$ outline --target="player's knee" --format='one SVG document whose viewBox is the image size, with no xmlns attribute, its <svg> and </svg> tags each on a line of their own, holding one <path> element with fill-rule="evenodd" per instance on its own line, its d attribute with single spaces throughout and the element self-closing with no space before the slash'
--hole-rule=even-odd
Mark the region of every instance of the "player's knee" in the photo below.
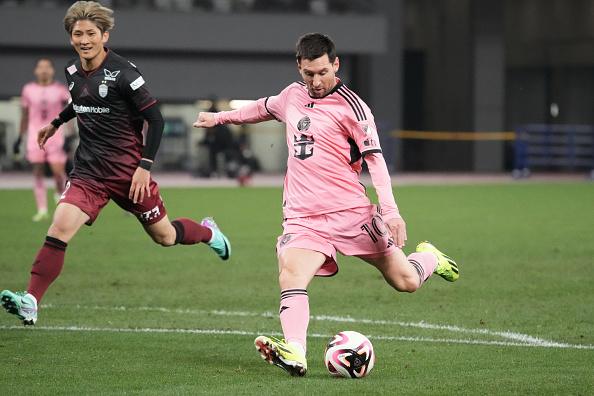
<svg viewBox="0 0 594 396">
<path fill-rule="evenodd" d="M 47 233 L 48 236 L 58 239 L 64 242 L 68 242 L 70 238 L 73 233 L 73 229 L 64 223 L 54 221 L 50 226 Z"/>
<path fill-rule="evenodd" d="M 411 293 L 416 291 L 419 287 L 419 283 L 418 279 L 415 279 L 407 277 L 401 277 L 393 281 L 388 280 L 388 283 L 395 289 L 400 292 L 406 292 Z"/>
<path fill-rule="evenodd" d="M 151 237 L 154 242 L 164 247 L 174 246 L 175 242 L 175 236 L 173 236 L 166 234 L 151 234 Z"/>
<path fill-rule="evenodd" d="M 295 283 L 299 281 L 300 277 L 299 273 L 289 266 L 285 266 L 281 264 L 279 274 L 279 284 L 281 288 L 294 287 Z"/>
</svg>

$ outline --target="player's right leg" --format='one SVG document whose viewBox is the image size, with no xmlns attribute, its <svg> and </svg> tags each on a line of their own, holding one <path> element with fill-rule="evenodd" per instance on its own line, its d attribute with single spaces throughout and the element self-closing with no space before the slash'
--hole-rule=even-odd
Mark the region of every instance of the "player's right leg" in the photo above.
<svg viewBox="0 0 594 396">
<path fill-rule="evenodd" d="M 32 218 L 33 222 L 38 222 L 49 218 L 48 211 L 47 197 L 47 193 L 44 181 L 44 162 L 36 162 L 32 163 L 33 175 L 33 190 L 36 204 L 37 212 Z"/>
<path fill-rule="evenodd" d="M 60 203 L 56 209 L 53 221 L 48 231 L 44 244 L 38 253 L 32 267 L 30 281 L 26 292 L 14 292 L 7 290 L 0 292 L 0 302 L 7 311 L 17 316 L 26 325 L 34 325 L 37 320 L 37 306 L 50 285 L 59 275 L 63 266 L 67 243 L 76 233 L 83 224 L 89 220 L 89 216 L 76 206 L 69 203 Z"/>
<path fill-rule="evenodd" d="M 285 340 L 280 340 L 273 337 L 260 336 L 255 339 L 255 346 L 264 360 L 285 370 L 293 376 L 304 376 L 307 371 L 306 348 L 306 337 L 309 320 L 309 304 L 307 292 L 307 286 L 326 261 L 326 256 L 318 251 L 301 248 L 287 247 L 279 249 L 279 282 L 281 290 L 281 297 L 279 314 Z"/>
</svg>

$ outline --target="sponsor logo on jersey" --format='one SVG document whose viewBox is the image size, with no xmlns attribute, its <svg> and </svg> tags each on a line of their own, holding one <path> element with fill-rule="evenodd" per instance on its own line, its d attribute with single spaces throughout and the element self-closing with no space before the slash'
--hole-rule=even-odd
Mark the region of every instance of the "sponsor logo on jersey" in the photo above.
<svg viewBox="0 0 594 396">
<path fill-rule="evenodd" d="M 301 118 L 298 123 L 297 125 L 297 129 L 302 132 L 308 130 L 311 124 L 311 121 L 309 117 L 308 116 L 304 116 L 306 117 Z"/>
<path fill-rule="evenodd" d="M 105 84 L 100 84 L 98 88 L 99 95 L 103 98 L 104 98 L 107 96 L 108 92 L 108 86 Z"/>
<path fill-rule="evenodd" d="M 104 69 L 104 72 L 105 80 L 112 81 L 116 81 L 116 78 L 120 72 L 120 70 L 115 71 L 111 71 L 107 69 Z"/>
<path fill-rule="evenodd" d="M 76 65 L 72 64 L 74 65 L 69 66 L 67 69 L 67 70 L 69 73 L 71 75 L 75 73 L 76 73 L 77 70 Z"/>
<path fill-rule="evenodd" d="M 68 87 L 69 91 L 71 91 L 74 86 L 75 83 L 73 82 L 71 82 Z"/>
<path fill-rule="evenodd" d="M 131 89 L 135 91 L 136 90 L 142 86 L 145 82 L 142 76 L 139 76 L 138 78 L 131 83 L 130 84 Z"/>
<path fill-rule="evenodd" d="M 73 107 L 76 113 L 87 113 L 102 114 L 106 114 L 110 113 L 110 108 L 106 107 L 88 106 L 86 106 L 74 104 Z"/>
<path fill-rule="evenodd" d="M 294 140 L 293 144 L 294 148 L 294 157 L 295 157 L 301 160 L 305 160 L 313 155 L 314 144 L 314 140 L 313 136 L 309 136 L 302 134 L 298 137 L 294 134 Z"/>
</svg>

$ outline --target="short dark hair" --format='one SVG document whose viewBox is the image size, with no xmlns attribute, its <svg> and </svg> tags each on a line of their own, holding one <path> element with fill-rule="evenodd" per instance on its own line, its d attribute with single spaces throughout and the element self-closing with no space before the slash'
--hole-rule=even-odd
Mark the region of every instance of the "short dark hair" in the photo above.
<svg viewBox="0 0 594 396">
<path fill-rule="evenodd" d="M 331 64 L 336 58 L 336 51 L 334 43 L 331 38 L 326 35 L 319 33 L 309 33 L 299 37 L 296 47 L 296 58 L 299 63 L 302 59 L 313 60 L 327 54 Z"/>
</svg>

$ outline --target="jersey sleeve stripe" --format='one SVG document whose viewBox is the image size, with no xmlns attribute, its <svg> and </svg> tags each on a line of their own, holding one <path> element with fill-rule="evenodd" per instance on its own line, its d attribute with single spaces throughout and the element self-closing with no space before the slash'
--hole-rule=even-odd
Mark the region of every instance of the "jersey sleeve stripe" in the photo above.
<svg viewBox="0 0 594 396">
<path fill-rule="evenodd" d="M 349 96 L 354 104 L 359 110 L 361 115 L 361 119 L 359 121 L 368 119 L 366 117 L 366 115 L 364 109 L 356 95 L 344 85 L 342 87 L 341 85 L 341 90 L 348 96 Z"/>
<path fill-rule="evenodd" d="M 157 101 L 156 99 L 152 101 L 144 106 L 141 109 L 137 110 L 141 112 L 148 108 L 154 105 Z"/>
<path fill-rule="evenodd" d="M 351 99 L 340 89 L 336 91 L 338 92 L 337 93 L 344 98 L 351 107 L 358 121 L 362 121 L 362 117 L 360 113 L 358 108 L 354 105 Z"/>
<path fill-rule="evenodd" d="M 378 148 L 374 149 L 372 149 L 364 151 L 361 153 L 362 157 L 366 157 L 364 156 L 375 153 L 382 153 L 382 150 Z"/>
<path fill-rule="evenodd" d="M 274 117 L 274 119 L 280 122 L 280 121 L 270 110 L 267 105 L 267 103 L 270 97 L 266 97 L 265 101 L 264 102 L 264 106 L 266 110 L 270 115 Z"/>
</svg>

